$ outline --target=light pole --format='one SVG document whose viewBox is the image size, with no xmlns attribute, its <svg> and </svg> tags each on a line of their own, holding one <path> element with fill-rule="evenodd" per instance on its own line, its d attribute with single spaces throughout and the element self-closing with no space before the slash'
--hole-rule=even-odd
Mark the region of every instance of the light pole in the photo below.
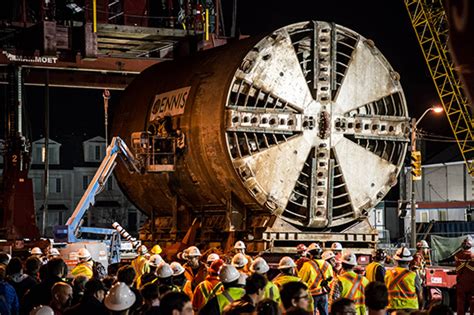
<svg viewBox="0 0 474 315">
<path fill-rule="evenodd" d="M 416 210 L 415 189 L 415 185 L 414 174 L 411 177 L 411 197 L 410 201 L 411 205 L 411 247 L 414 248 L 416 247 Z M 427 109 L 418 119 L 412 118 L 411 123 L 411 152 L 417 151 L 417 140 L 416 136 L 417 126 L 422 119 L 424 118 L 427 113 L 432 111 L 436 113 L 440 113 L 443 112 L 443 108 L 438 106 L 434 106 Z"/>
</svg>

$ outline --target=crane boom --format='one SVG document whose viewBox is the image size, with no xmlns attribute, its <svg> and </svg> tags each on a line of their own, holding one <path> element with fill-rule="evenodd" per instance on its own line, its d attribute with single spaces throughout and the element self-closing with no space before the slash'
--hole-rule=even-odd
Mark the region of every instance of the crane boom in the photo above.
<svg viewBox="0 0 474 315">
<path fill-rule="evenodd" d="M 474 143 L 473 128 L 471 116 L 469 109 L 469 102 L 454 68 L 454 64 L 448 46 L 448 19 L 441 0 L 405 0 L 405 5 L 431 75 L 455 138 L 466 165 L 469 174 L 474 177 L 474 162 L 472 159 L 474 155 Z"/>
<path fill-rule="evenodd" d="M 66 225 L 55 227 L 55 238 L 63 241 L 72 242 L 77 242 L 79 234 L 84 233 L 111 235 L 116 232 L 115 229 L 111 229 L 91 227 L 82 227 L 81 221 L 86 212 L 95 202 L 96 195 L 102 191 L 107 181 L 116 165 L 116 158 L 120 155 L 123 161 L 127 166 L 130 172 L 139 172 L 141 163 L 136 160 L 133 154 L 122 139 L 119 137 L 113 137 L 111 144 L 107 147 L 106 154 L 83 196 L 77 205 L 73 213 L 67 221 Z"/>
</svg>

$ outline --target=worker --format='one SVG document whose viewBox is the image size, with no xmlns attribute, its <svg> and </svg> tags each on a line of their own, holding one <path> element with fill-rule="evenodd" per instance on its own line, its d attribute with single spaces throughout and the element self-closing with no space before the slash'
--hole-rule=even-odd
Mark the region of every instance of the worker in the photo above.
<svg viewBox="0 0 474 315">
<path fill-rule="evenodd" d="M 288 256 L 284 256 L 284 257 L 280 259 L 279 263 L 278 268 L 280 272 L 272 281 L 277 287 L 280 293 L 281 293 L 282 288 L 286 283 L 291 282 L 301 282 L 301 280 L 297 274 L 296 264 L 292 258 Z M 309 299 L 309 307 L 307 310 L 312 313 L 314 312 L 313 301 Z M 310 296 L 309 290 L 306 295 Z"/>
<path fill-rule="evenodd" d="M 199 249 L 195 246 L 190 246 L 192 247 L 187 248 L 185 252 L 185 257 L 187 261 L 184 265 L 186 278 L 191 282 L 191 290 L 194 291 L 197 286 L 200 282 L 204 281 L 206 277 L 207 271 L 206 265 L 199 260 L 201 256 Z"/>
<path fill-rule="evenodd" d="M 322 250 L 318 244 L 312 243 L 308 248 L 307 252 L 308 252 L 310 260 L 304 263 L 298 274 L 302 281 L 308 285 L 312 297 L 314 301 L 314 308 L 318 310 L 320 315 L 328 315 L 328 294 L 330 290 L 329 286 L 333 278 L 333 270 L 331 265 L 322 259 L 321 254 L 322 254 Z"/>
<path fill-rule="evenodd" d="M 212 298 L 218 293 L 223 292 L 223 286 L 218 277 L 218 273 L 224 262 L 221 258 L 217 260 L 213 261 L 208 269 L 206 280 L 198 284 L 196 288 L 193 293 L 193 297 L 192 302 L 193 308 L 196 313 Z"/>
<path fill-rule="evenodd" d="M 338 276 L 331 294 L 331 300 L 335 301 L 341 298 L 346 298 L 353 301 L 358 315 L 366 315 L 365 298 L 365 288 L 369 282 L 367 278 L 354 272 L 354 269 L 357 265 L 357 257 L 352 253 L 347 253 L 341 258 L 342 273 Z"/>
<path fill-rule="evenodd" d="M 371 282 L 377 281 L 383 283 L 385 278 L 386 268 L 385 270 L 384 264 L 386 257 L 387 256 L 385 250 L 381 249 L 376 249 L 378 250 L 375 250 L 372 257 L 372 261 L 365 269 L 366 273 L 365 275 L 367 279 Z"/>
<path fill-rule="evenodd" d="M 257 306 L 260 302 L 264 300 L 264 290 L 265 286 L 268 281 L 265 276 L 255 273 L 253 273 L 248 277 L 244 287 L 245 291 L 245 295 L 239 299 L 234 301 L 228 305 L 224 309 L 224 314 L 257 314 L 256 310 Z M 276 304 L 277 309 L 279 304 Z"/>
<path fill-rule="evenodd" d="M 394 268 L 386 271 L 385 281 L 388 291 L 389 299 L 388 312 L 397 311 L 405 311 L 409 313 L 410 311 L 417 310 L 422 303 L 421 285 L 421 281 L 416 273 L 409 270 L 409 263 L 414 259 L 407 247 L 400 247 L 393 257 L 398 265 Z"/>
<path fill-rule="evenodd" d="M 209 267 L 212 263 L 213 262 L 221 258 L 220 257 L 217 253 L 212 253 L 210 254 L 209 254 L 206 260 L 207 266 Z"/>
<path fill-rule="evenodd" d="M 264 276 L 267 280 L 264 290 L 264 299 L 270 299 L 278 303 L 281 302 L 279 290 L 277 286 L 273 282 L 269 281 L 267 274 L 270 268 L 266 260 L 261 257 L 257 257 L 251 265 L 250 270 L 252 273 L 256 273 Z"/>
<path fill-rule="evenodd" d="M 239 281 L 238 281 L 241 286 L 244 287 L 246 283 L 246 280 L 250 273 L 245 270 L 247 265 L 248 261 L 247 257 L 243 254 L 241 253 L 236 253 L 232 259 L 231 264 L 239 271 L 240 275 Z"/>
<path fill-rule="evenodd" d="M 416 247 L 417 251 L 413 257 L 413 259 L 410 263 L 410 270 L 417 272 L 423 281 L 425 278 L 425 267 L 430 264 L 429 253 L 429 246 L 425 239 L 416 244 Z"/>
<path fill-rule="evenodd" d="M 177 292 L 180 291 L 178 287 L 177 286 L 173 284 L 173 271 L 170 265 L 166 263 L 161 263 L 157 270 L 158 283 L 160 296 L 163 296 L 166 292 L 173 291 Z"/>
<path fill-rule="evenodd" d="M 219 278 L 223 285 L 224 289 L 222 292 L 218 293 L 215 297 L 211 298 L 201 310 L 198 314 L 205 315 L 218 315 L 222 314 L 225 307 L 234 301 L 239 299 L 245 294 L 245 290 L 239 286 L 238 282 L 240 274 L 234 266 L 228 264 L 224 264 L 220 269 L 219 274 Z"/>
<path fill-rule="evenodd" d="M 468 236 L 468 237 L 464 239 L 461 245 L 461 251 L 455 255 L 456 267 L 456 277 L 457 299 L 457 314 L 467 314 L 469 307 L 472 315 L 474 311 L 474 304 L 473 300 L 474 292 L 474 254 L 471 249 L 473 242 L 472 238 Z"/>
<path fill-rule="evenodd" d="M 299 271 L 303 265 L 305 263 L 303 262 L 309 261 L 307 250 L 307 247 L 303 244 L 299 244 L 296 248 L 297 253 L 295 259 L 295 263 L 297 266 L 297 270 Z"/>
<path fill-rule="evenodd" d="M 336 260 L 335 255 L 332 250 L 328 250 L 324 251 L 321 257 L 321 258 L 332 266 L 332 278 L 335 279 L 337 278 L 337 275 L 335 267 L 336 267 Z M 330 291 L 329 289 L 329 293 L 331 293 L 333 290 L 336 283 L 336 281 L 332 281 L 328 284 Z M 329 294 L 328 297 L 328 301 L 329 311 L 331 311 L 331 306 L 333 302 L 332 298 L 332 294 Z"/>
<path fill-rule="evenodd" d="M 191 283 L 185 276 L 185 270 L 183 266 L 178 262 L 173 262 L 169 265 L 173 271 L 173 284 L 178 287 L 179 290 L 187 295 L 188 295 L 191 301 L 193 297 L 193 292 L 191 288 Z"/>
<path fill-rule="evenodd" d="M 278 268 L 280 272 L 272 281 L 277 287 L 279 291 L 281 290 L 282 286 L 286 283 L 294 281 L 301 281 L 301 279 L 297 276 L 296 271 L 296 265 L 294 261 L 291 257 L 286 256 L 282 258 L 281 258 L 279 262 Z"/>
<path fill-rule="evenodd" d="M 252 257 L 248 255 L 245 253 L 246 249 L 246 246 L 244 242 L 242 241 L 237 241 L 234 245 L 234 250 L 236 254 L 241 253 L 246 256 L 246 257 L 248 261 L 244 269 L 246 273 L 250 273 L 250 267 L 253 261 Z"/>
<path fill-rule="evenodd" d="M 160 255 L 162 252 L 162 247 L 161 249 L 160 245 L 157 244 L 153 246 L 151 250 L 150 249 L 151 254 Z"/>
<path fill-rule="evenodd" d="M 146 246 L 144 245 L 140 245 L 137 250 L 137 252 L 138 256 L 131 262 L 131 266 L 135 269 L 136 275 L 134 281 L 135 281 L 142 275 L 146 273 L 149 273 L 150 269 L 149 268 L 149 262 L 146 256 L 147 253 L 148 255 L 148 250 Z"/>
<path fill-rule="evenodd" d="M 88 249 L 84 248 L 80 248 L 77 253 L 77 256 L 79 260 L 79 263 L 72 269 L 71 274 L 71 275 L 75 277 L 79 275 L 83 275 L 90 279 L 91 278 L 93 277 L 93 266 L 94 262 L 93 262 L 91 254 Z"/>
<path fill-rule="evenodd" d="M 136 287 L 138 290 L 142 289 L 145 284 L 148 283 L 153 283 L 157 281 L 157 277 L 156 273 L 157 269 L 164 261 L 160 255 L 156 254 L 155 254 L 151 256 L 148 262 L 149 266 L 149 270 L 136 279 Z"/>
<path fill-rule="evenodd" d="M 335 271 L 338 274 L 340 274 L 342 270 L 342 266 L 341 263 L 343 247 L 342 246 L 339 242 L 333 242 L 331 246 L 331 251 L 334 253 L 335 257 L 336 264 Z"/>
</svg>

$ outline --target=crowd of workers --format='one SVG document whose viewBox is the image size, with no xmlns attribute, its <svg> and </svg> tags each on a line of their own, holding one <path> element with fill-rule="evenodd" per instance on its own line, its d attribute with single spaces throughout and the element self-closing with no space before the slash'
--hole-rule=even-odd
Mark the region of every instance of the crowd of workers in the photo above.
<svg viewBox="0 0 474 315">
<path fill-rule="evenodd" d="M 158 244 L 149 251 L 143 244 L 137 249 L 138 255 L 130 264 L 126 264 L 115 270 L 109 268 L 108 273 L 93 260 L 91 253 L 84 247 L 77 252 L 79 263 L 69 272 L 66 264 L 57 249 L 51 248 L 45 256 L 39 248 L 32 249 L 30 257 L 23 262 L 18 258 L 10 258 L 6 253 L 0 253 L 0 314 L 65 315 L 92 314 L 158 314 L 162 315 L 197 314 L 209 315 L 220 314 L 359 314 L 443 314 L 454 314 L 447 305 L 428 303 L 425 299 L 428 295 L 424 286 L 425 266 L 429 264 L 428 245 L 424 240 L 417 244 L 417 253 L 413 256 L 407 248 L 400 247 L 392 258 L 396 266 L 386 268 L 385 263 L 388 258 L 384 250 L 379 249 L 374 252 L 373 262 L 361 269 L 356 256 L 338 243 L 333 243 L 330 250 L 325 251 L 316 243 L 297 246 L 297 257 L 282 257 L 276 268 L 271 268 L 263 257 L 253 258 L 246 254 L 245 242 L 237 241 L 230 255 L 207 254 L 204 258 L 197 246 L 191 246 L 178 255 L 177 260 L 169 263 L 164 260 L 162 250 Z M 462 250 L 456 254 L 457 290 L 457 314 L 466 314 L 472 297 L 474 282 L 474 256 L 471 250 L 473 240 L 466 238 L 462 244 Z"/>
</svg>

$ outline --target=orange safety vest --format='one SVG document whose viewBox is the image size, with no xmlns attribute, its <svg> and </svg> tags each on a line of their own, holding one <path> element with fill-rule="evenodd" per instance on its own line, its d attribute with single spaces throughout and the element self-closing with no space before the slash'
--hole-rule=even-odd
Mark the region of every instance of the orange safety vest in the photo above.
<svg viewBox="0 0 474 315">
<path fill-rule="evenodd" d="M 385 282 L 388 288 L 389 302 L 388 309 L 418 309 L 418 298 L 416 292 L 415 281 L 416 273 L 404 268 L 397 267 L 397 268 L 387 271 L 387 274 L 385 278 Z"/>
<path fill-rule="evenodd" d="M 192 298 L 193 309 L 196 311 L 200 310 L 209 300 L 219 293 L 223 291 L 223 286 L 217 277 L 213 276 L 208 276 L 206 280 L 198 284 L 196 288 L 193 293 L 193 300 Z"/>
<path fill-rule="evenodd" d="M 325 279 L 327 278 L 326 275 L 328 271 L 329 265 L 326 261 L 323 261 L 323 263 L 321 267 L 317 262 L 313 260 L 309 260 L 307 263 L 311 264 L 311 265 L 314 269 L 316 273 L 316 277 L 312 283 L 308 282 L 309 290 L 312 296 L 315 296 L 328 293 L 321 287 L 321 282 Z"/>
</svg>

